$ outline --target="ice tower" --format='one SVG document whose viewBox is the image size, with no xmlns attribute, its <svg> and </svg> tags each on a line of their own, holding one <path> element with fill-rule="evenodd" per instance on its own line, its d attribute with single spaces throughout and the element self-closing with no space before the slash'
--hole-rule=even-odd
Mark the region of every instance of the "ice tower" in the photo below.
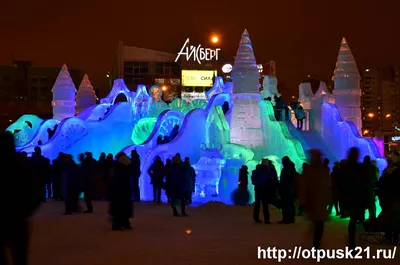
<svg viewBox="0 0 400 265">
<path fill-rule="evenodd" d="M 253 150 L 260 149 L 263 147 L 263 133 L 261 127 L 261 120 L 259 103 L 261 94 L 259 93 L 258 88 L 260 75 L 256 66 L 256 62 L 248 32 L 244 30 L 239 46 L 232 72 L 233 86 L 233 93 L 232 98 L 234 102 L 233 104 L 230 135 L 231 139 L 231 143 L 241 144 Z"/>
<path fill-rule="evenodd" d="M 64 64 L 60 72 L 52 89 L 53 97 L 52 105 L 53 109 L 53 118 L 60 121 L 66 118 L 73 117 L 75 116 L 75 108 L 76 104 L 75 99 L 76 89 L 74 84 L 70 76 L 67 66 Z"/>
<path fill-rule="evenodd" d="M 87 74 L 85 74 L 82 80 L 77 93 L 76 98 L 76 102 L 77 114 L 78 114 L 83 110 L 91 106 L 96 104 L 96 102 L 97 98 L 95 92 Z"/>
<path fill-rule="evenodd" d="M 357 66 L 352 53 L 345 38 L 343 38 L 341 44 L 334 74 L 334 90 L 333 92 L 338 109 L 343 120 L 353 122 L 361 134 L 362 125 L 361 120 L 361 114 L 360 103 L 361 99 L 360 76 Z"/>
<path fill-rule="evenodd" d="M 233 82 L 233 93 L 259 93 L 258 89 L 260 74 L 258 70 L 254 53 L 248 31 L 245 29 L 242 35 L 238 50 L 236 56 L 234 64 L 231 75 Z"/>
</svg>

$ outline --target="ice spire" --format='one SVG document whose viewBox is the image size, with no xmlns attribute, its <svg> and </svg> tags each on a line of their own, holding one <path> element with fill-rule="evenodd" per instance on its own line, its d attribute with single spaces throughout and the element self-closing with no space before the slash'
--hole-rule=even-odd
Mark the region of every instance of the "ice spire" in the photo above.
<svg viewBox="0 0 400 265">
<path fill-rule="evenodd" d="M 53 118 L 60 121 L 66 118 L 75 116 L 75 108 L 76 104 L 75 100 L 76 88 L 71 77 L 67 67 L 64 63 L 52 89 L 53 97 L 52 105 L 53 109 Z"/>
<path fill-rule="evenodd" d="M 83 110 L 91 106 L 96 104 L 96 102 L 97 98 L 93 87 L 89 79 L 87 74 L 85 74 L 82 80 L 77 93 L 76 98 L 77 109 L 77 113 L 79 113 Z"/>
<path fill-rule="evenodd" d="M 241 40 L 239 44 L 239 48 L 238 48 L 234 64 L 232 71 L 232 75 L 239 74 L 248 73 L 246 72 L 255 73 L 259 73 L 257 68 L 256 61 L 253 50 L 251 41 L 247 30 L 246 28 L 242 34 L 241 39 Z"/>
<path fill-rule="evenodd" d="M 63 90 L 72 90 L 75 92 L 76 92 L 76 88 L 74 83 L 73 82 L 66 64 L 64 64 L 61 69 L 59 73 L 55 83 L 53 86 L 52 91 L 53 93 L 58 90 L 58 91 Z"/>
<path fill-rule="evenodd" d="M 233 93 L 258 93 L 258 86 L 259 82 L 260 74 L 258 70 L 254 53 L 248 31 L 245 29 L 241 37 L 241 41 L 240 41 L 231 75 L 233 82 Z"/>
<path fill-rule="evenodd" d="M 360 75 L 353 55 L 345 38 L 343 37 L 341 42 L 341 46 L 339 52 L 334 73 L 334 79 L 339 78 L 346 78 L 351 77 L 360 78 Z"/>
</svg>

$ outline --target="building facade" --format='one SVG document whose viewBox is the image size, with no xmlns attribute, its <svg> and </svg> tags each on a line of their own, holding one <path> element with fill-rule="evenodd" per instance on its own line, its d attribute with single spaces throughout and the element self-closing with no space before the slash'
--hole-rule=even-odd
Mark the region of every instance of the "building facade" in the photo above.
<svg viewBox="0 0 400 265">
<path fill-rule="evenodd" d="M 175 95 L 180 89 L 180 80 L 181 72 L 179 64 L 174 62 L 177 55 L 159 51 L 131 46 L 126 46 L 123 42 L 119 42 L 117 46 L 116 59 L 116 64 L 111 79 L 123 78 L 128 88 L 132 91 L 136 91 L 137 85 L 141 84 L 145 85 L 148 89 L 155 84 L 163 87 L 164 94 L 174 93 Z"/>
<path fill-rule="evenodd" d="M 361 83 L 362 91 L 362 113 L 363 135 L 367 137 L 383 136 L 385 139 L 385 143 L 386 151 L 391 152 L 399 149 L 400 142 L 399 138 L 400 134 L 400 65 L 395 65 L 387 67 L 368 69 L 363 70 Z"/>
<path fill-rule="evenodd" d="M 60 66 L 52 67 L 34 66 L 30 61 L 14 61 L 13 64 L 0 66 L 0 99 L 1 123 L 6 125 L 12 122 L 21 115 L 28 113 L 33 113 L 46 118 L 52 118 L 52 108 L 51 104 L 52 98 L 52 94 L 51 90 L 54 84 L 60 70 Z M 80 81 L 84 75 L 78 70 L 74 69 L 69 69 L 74 83 L 79 85 Z"/>
</svg>

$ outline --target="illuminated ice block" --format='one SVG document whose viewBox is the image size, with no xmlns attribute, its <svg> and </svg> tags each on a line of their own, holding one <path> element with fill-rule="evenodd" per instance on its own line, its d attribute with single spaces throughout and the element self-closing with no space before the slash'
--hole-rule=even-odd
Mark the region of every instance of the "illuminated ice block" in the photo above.
<svg viewBox="0 0 400 265">
<path fill-rule="evenodd" d="M 278 82 L 276 77 L 274 76 L 265 76 L 263 80 L 263 87 L 262 96 L 263 98 L 267 98 L 269 97 L 272 99 L 276 97 L 280 97 L 282 95 L 278 92 L 277 88 Z"/>
<path fill-rule="evenodd" d="M 27 145 L 32 141 L 40 126 L 43 121 L 42 119 L 35 115 L 25 114 L 7 128 L 6 131 L 10 131 L 13 135 L 16 147 L 22 147 Z"/>
<path fill-rule="evenodd" d="M 263 146 L 263 132 L 261 127 L 260 106 L 259 108 L 260 97 L 259 93 L 246 93 L 241 94 L 233 94 L 233 101 L 232 116 L 230 124 L 231 129 L 230 133 L 231 143 L 239 144 L 247 147 L 251 149 L 255 149 L 259 148 Z"/>
<path fill-rule="evenodd" d="M 205 93 L 207 98 L 210 99 L 211 99 L 211 97 L 217 94 L 225 92 L 224 91 L 224 84 L 223 80 L 221 76 L 217 76 L 215 79 L 213 86 L 210 90 Z"/>
</svg>

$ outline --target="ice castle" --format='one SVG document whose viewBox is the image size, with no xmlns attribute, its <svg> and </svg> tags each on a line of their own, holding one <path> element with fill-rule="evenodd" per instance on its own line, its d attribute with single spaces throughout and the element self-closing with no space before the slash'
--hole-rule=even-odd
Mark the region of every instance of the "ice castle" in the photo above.
<svg viewBox="0 0 400 265">
<path fill-rule="evenodd" d="M 214 86 L 207 94 L 208 100 L 195 100 L 189 103 L 182 99 L 175 99 L 170 105 L 162 101 L 160 86 L 152 86 L 148 92 L 145 86 L 139 85 L 136 92 L 129 91 L 122 79 L 115 80 L 109 95 L 96 104 L 94 90 L 86 76 L 75 100 L 76 89 L 71 84 L 67 67 L 63 66 L 53 90 L 54 119 L 43 120 L 34 115 L 24 115 L 6 130 L 13 133 L 18 151 L 23 151 L 31 154 L 36 146 L 40 146 L 44 156 L 54 160 L 60 152 L 72 154 L 76 158 L 79 153 L 90 151 L 96 158 L 102 152 L 115 154 L 122 151 L 128 154 L 134 149 L 140 154 L 142 174 L 140 181 L 142 200 L 152 200 L 152 189 L 147 171 L 157 155 L 165 161 L 177 153 L 190 158 L 198 176 L 198 181 L 193 201 L 203 202 L 211 200 L 229 203 L 232 191 L 237 188 L 239 168 L 245 163 L 249 168 L 250 173 L 263 158 L 271 159 L 279 172 L 281 168 L 281 157 L 289 156 L 299 172 L 310 148 L 318 148 L 333 162 L 345 158 L 348 148 L 355 146 L 361 150 L 361 157 L 368 155 L 377 162 L 381 171 L 386 167 L 386 160 L 380 156 L 378 148 L 371 139 L 362 138 L 359 133 L 360 122 L 359 118 L 360 108 L 359 77 L 353 56 L 346 40 L 342 40 L 334 75 L 335 89 L 332 95 L 326 88 L 326 84 L 322 83 L 317 93 L 313 94 L 308 83 L 299 85 L 300 101 L 306 112 L 305 130 L 299 132 L 291 120 L 283 121 L 276 121 L 271 102 L 263 98 L 279 95 L 276 76 L 269 77 L 264 80 L 264 91 L 259 92 L 259 74 L 249 33 L 245 30 L 242 34 L 232 72 L 232 82 L 224 83 L 221 77 L 216 77 Z M 174 127 L 179 129 L 167 143 L 158 144 L 157 137 L 170 136 Z M 122 95 L 126 98 L 126 102 L 115 103 L 116 97 Z M 229 110 L 224 113 L 221 106 L 229 104 Z M 249 191 L 254 190 L 249 183 Z M 74 110 L 78 106 L 78 115 Z"/>
</svg>

